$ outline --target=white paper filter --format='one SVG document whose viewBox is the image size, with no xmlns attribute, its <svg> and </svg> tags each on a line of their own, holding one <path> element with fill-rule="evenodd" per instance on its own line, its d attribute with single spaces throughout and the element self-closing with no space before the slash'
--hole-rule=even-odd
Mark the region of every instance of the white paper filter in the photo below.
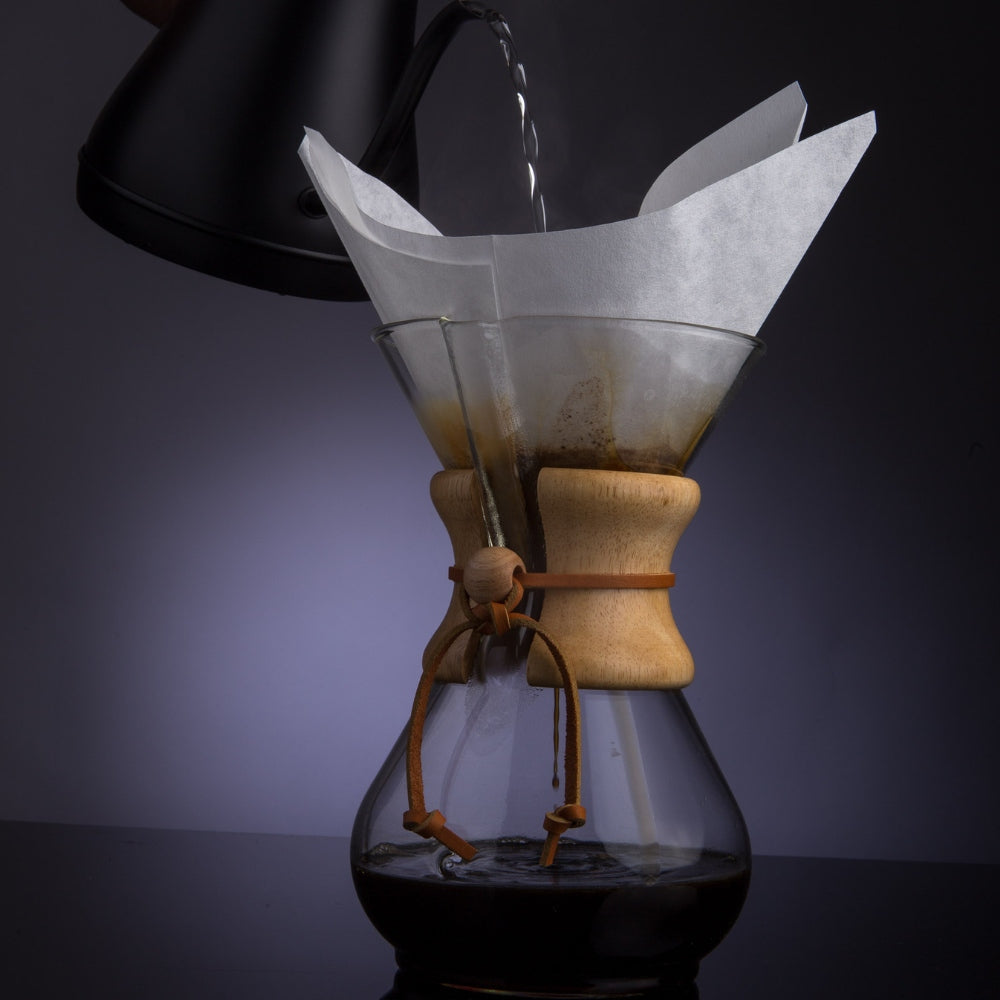
<svg viewBox="0 0 1000 1000">
<path fill-rule="evenodd" d="M 665 319 L 756 334 L 875 134 L 875 113 L 868 113 L 799 142 L 806 105 L 798 85 L 794 83 L 703 140 L 667 167 L 651 186 L 636 217 L 598 226 L 544 233 L 447 237 L 390 188 L 357 168 L 329 145 L 317 131 L 307 129 L 299 154 L 383 323 L 423 316 L 491 320 L 523 315 L 557 315 Z"/>
</svg>

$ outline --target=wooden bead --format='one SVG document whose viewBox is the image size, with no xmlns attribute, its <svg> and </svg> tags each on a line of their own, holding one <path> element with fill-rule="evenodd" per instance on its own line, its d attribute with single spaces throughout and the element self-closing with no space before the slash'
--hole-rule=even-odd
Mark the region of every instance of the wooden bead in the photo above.
<svg viewBox="0 0 1000 1000">
<path fill-rule="evenodd" d="M 513 587 L 513 574 L 518 569 L 524 571 L 524 564 L 520 557 L 513 551 L 504 547 L 493 546 L 480 549 L 469 557 L 463 570 L 463 585 L 470 598 L 478 604 L 495 602 L 502 603 Z"/>
</svg>

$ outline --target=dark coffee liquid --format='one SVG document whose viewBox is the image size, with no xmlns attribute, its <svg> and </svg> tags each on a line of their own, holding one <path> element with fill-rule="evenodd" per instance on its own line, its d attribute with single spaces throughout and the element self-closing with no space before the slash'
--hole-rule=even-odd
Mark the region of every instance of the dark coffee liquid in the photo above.
<svg viewBox="0 0 1000 1000">
<path fill-rule="evenodd" d="M 403 848 L 383 844 L 353 866 L 358 895 L 375 928 L 396 948 L 400 968 L 432 982 L 485 989 L 577 995 L 632 994 L 694 980 L 700 959 L 720 942 L 737 918 L 747 892 L 749 865 L 727 855 L 704 853 L 695 859 L 652 860 L 636 847 L 608 852 L 603 845 L 571 842 L 564 837 L 555 866 L 543 870 L 538 864 L 540 842 L 519 840 L 483 845 L 473 862 L 457 862 L 456 856 L 421 845 Z"/>
</svg>

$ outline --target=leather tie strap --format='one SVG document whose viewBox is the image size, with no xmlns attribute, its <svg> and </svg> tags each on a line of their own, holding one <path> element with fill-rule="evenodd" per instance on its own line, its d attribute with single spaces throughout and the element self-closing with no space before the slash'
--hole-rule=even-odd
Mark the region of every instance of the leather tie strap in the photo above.
<svg viewBox="0 0 1000 1000">
<path fill-rule="evenodd" d="M 554 861 L 559 839 L 565 830 L 584 825 L 587 813 L 579 801 L 581 785 L 581 738 L 579 697 L 575 678 L 551 636 L 540 622 L 526 615 L 512 612 L 524 596 L 523 571 L 512 574 L 509 570 L 500 574 L 506 593 L 497 601 L 499 590 L 496 586 L 485 591 L 472 584 L 478 603 L 467 595 L 463 607 L 467 620 L 453 628 L 442 637 L 429 660 L 417 688 L 411 712 L 407 744 L 406 776 L 409 809 L 404 813 L 403 827 L 425 838 L 433 838 L 468 862 L 476 856 L 476 848 L 448 828 L 439 810 L 427 811 L 424 797 L 421 751 L 427 708 L 435 676 L 448 650 L 466 632 L 471 632 L 464 656 L 468 662 L 474 657 L 484 636 L 502 635 L 514 627 L 524 627 L 536 633 L 548 647 L 556 664 L 566 697 L 565 803 L 546 815 L 542 825 L 547 834 L 540 858 L 540 865 L 549 866 Z M 520 567 L 520 559 L 508 550 L 495 547 L 482 550 L 477 555 L 487 554 L 479 563 L 487 566 L 512 557 Z"/>
<path fill-rule="evenodd" d="M 529 573 L 518 570 L 514 573 L 516 579 L 524 589 L 666 589 L 675 586 L 675 573 L 623 574 L 579 573 Z M 448 569 L 448 578 L 457 583 L 463 583 L 464 575 L 462 568 L 453 566 Z"/>
</svg>

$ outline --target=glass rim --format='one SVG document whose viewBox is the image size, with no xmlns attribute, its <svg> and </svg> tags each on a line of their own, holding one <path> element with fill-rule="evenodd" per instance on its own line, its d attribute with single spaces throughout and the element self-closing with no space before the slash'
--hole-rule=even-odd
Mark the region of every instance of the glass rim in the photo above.
<svg viewBox="0 0 1000 1000">
<path fill-rule="evenodd" d="M 588 322 L 598 323 L 607 322 L 680 328 L 699 335 L 717 336 L 723 339 L 731 338 L 752 345 L 754 350 L 766 351 L 766 344 L 758 336 L 714 326 L 664 318 L 622 317 L 558 314 L 521 314 L 495 319 L 452 319 L 446 316 L 414 318 L 381 324 L 371 332 L 371 339 L 376 344 L 400 328 L 419 324 L 434 323 L 441 327 L 476 327 L 501 325 L 505 323 L 522 323 L 527 321 Z"/>
<path fill-rule="evenodd" d="M 446 320 L 446 317 L 436 316 L 438 317 L 423 317 L 383 323 L 373 329 L 370 334 L 370 339 L 376 344 L 399 328 L 404 327 L 430 323 L 437 325 L 440 328 L 441 323 Z"/>
</svg>

